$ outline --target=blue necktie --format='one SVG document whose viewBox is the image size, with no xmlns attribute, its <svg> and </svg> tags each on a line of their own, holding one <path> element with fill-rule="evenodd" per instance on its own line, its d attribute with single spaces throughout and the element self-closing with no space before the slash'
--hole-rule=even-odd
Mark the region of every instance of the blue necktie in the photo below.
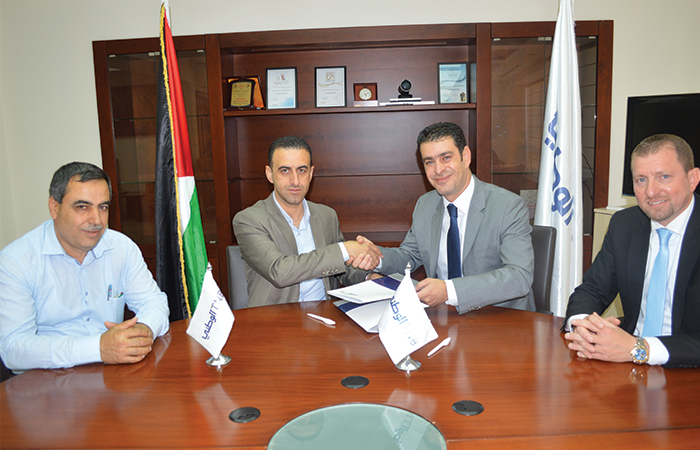
<svg viewBox="0 0 700 450">
<path fill-rule="evenodd" d="M 447 235 L 447 252 L 448 274 L 448 279 L 458 278 L 462 276 L 461 269 L 460 239 L 458 221 L 458 211 L 454 204 L 450 203 L 447 207 L 450 218 L 450 226 Z"/>
<path fill-rule="evenodd" d="M 659 237 L 659 250 L 654 263 L 648 287 L 646 309 L 642 336 L 648 337 L 660 336 L 662 332 L 662 328 L 667 287 L 667 279 L 669 252 L 668 245 L 672 232 L 665 228 L 658 228 L 657 230 Z"/>
</svg>

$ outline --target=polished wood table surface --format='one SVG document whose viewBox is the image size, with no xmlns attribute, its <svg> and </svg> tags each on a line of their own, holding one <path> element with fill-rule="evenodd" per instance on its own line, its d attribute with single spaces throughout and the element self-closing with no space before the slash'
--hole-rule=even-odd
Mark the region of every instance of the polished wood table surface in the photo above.
<svg viewBox="0 0 700 450">
<path fill-rule="evenodd" d="M 209 354 L 185 333 L 187 321 L 173 322 L 169 334 L 157 340 L 152 353 L 141 364 L 113 366 L 94 364 L 71 369 L 29 371 L 0 384 L 0 448 L 265 448 L 275 432 L 290 420 L 306 412 L 331 405 L 358 402 L 390 405 L 412 411 L 434 423 L 444 435 L 449 450 L 499 448 L 530 449 L 594 446 L 598 448 L 697 448 L 700 436 L 700 369 L 668 369 L 580 360 L 568 350 L 559 331 L 561 319 L 541 314 L 489 307 L 460 316 L 449 306 L 427 309 L 440 338 L 412 355 L 423 366 L 408 376 L 393 366 L 377 335 L 366 333 L 328 301 L 253 308 L 235 311 L 236 321 L 223 353 L 232 357 L 232 363 L 218 370 L 204 364 Z M 249 423 L 233 423 L 228 417 L 231 411 L 248 405 L 260 409 L 261 417 Z M 452 411 L 453 402 L 469 399 L 483 404 L 484 412 L 475 416 L 463 416 Z M 369 378 L 369 385 L 360 389 L 343 388 L 340 381 L 351 374 Z M 336 327 L 329 327 L 307 317 L 307 311 L 336 320 Z M 452 344 L 428 359 L 427 352 L 448 335 Z"/>
</svg>

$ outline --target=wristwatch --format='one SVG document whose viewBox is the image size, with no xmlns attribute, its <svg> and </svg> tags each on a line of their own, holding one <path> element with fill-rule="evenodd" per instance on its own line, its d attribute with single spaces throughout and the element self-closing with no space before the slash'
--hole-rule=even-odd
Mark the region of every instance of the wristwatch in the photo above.
<svg viewBox="0 0 700 450">
<path fill-rule="evenodd" d="M 635 364 L 644 364 L 648 361 L 649 357 L 649 351 L 648 346 L 644 338 L 640 337 L 636 337 L 636 344 L 630 352 L 632 359 Z"/>
</svg>

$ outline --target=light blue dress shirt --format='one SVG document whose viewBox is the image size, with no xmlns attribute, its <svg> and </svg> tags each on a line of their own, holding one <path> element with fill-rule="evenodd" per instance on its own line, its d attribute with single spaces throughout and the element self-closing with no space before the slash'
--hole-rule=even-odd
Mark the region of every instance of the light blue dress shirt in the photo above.
<svg viewBox="0 0 700 450">
<path fill-rule="evenodd" d="M 310 212 L 306 200 L 303 198 L 304 215 L 298 227 L 294 225 L 293 220 L 280 205 L 273 193 L 273 197 L 277 206 L 288 223 L 292 231 L 295 238 L 298 254 L 308 253 L 316 249 L 310 224 Z M 325 288 L 321 277 L 301 282 L 299 287 L 300 291 L 299 301 L 305 301 L 326 300 L 326 295 Z"/>
<path fill-rule="evenodd" d="M 36 368 L 60 368 L 101 361 L 100 350 L 100 335 L 106 331 L 105 321 L 119 323 L 123 321 L 125 303 L 137 315 L 138 321 L 150 327 L 156 338 L 169 330 L 169 309 L 166 295 L 159 289 L 145 263 L 139 247 L 125 235 L 108 229 L 95 248 L 88 252 L 81 264 L 66 253 L 56 237 L 53 220 L 49 220 L 37 228 L 5 247 L 0 253 L 0 355 L 7 366 L 16 372 Z"/>
</svg>

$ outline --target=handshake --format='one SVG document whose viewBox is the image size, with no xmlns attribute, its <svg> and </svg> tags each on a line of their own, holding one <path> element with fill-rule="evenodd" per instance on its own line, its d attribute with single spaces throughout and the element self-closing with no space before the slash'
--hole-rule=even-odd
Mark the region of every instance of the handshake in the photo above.
<svg viewBox="0 0 700 450">
<path fill-rule="evenodd" d="M 345 264 L 363 270 L 373 270 L 380 262 L 382 255 L 382 253 L 377 246 L 373 244 L 370 240 L 358 235 L 355 241 L 346 241 L 343 243 L 349 254 L 349 258 Z"/>
</svg>

